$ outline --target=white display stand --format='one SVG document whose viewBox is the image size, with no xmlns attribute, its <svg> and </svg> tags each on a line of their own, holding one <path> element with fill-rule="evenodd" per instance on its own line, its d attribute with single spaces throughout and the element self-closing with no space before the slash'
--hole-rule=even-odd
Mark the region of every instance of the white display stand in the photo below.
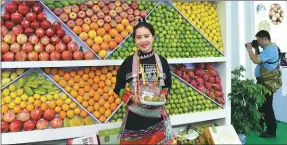
<svg viewBox="0 0 287 145">
<path fill-rule="evenodd" d="M 218 10 L 220 24 L 222 37 L 225 50 L 225 56 L 217 58 L 199 58 L 177 59 L 168 59 L 169 64 L 182 63 L 198 63 L 215 62 L 215 67 L 221 77 L 221 82 L 223 87 L 223 91 L 225 96 L 226 104 L 222 110 L 218 110 L 185 114 L 171 116 L 171 122 L 174 128 L 184 126 L 188 124 L 212 120 L 217 120 L 218 125 L 227 125 L 231 124 L 231 107 L 230 102 L 227 97 L 231 90 L 231 66 L 230 62 L 231 58 L 231 17 L 231 1 L 217 1 L 217 12 Z M 122 123 L 109 123 L 105 124 L 99 124 L 87 126 L 74 127 L 55 129 L 38 130 L 12 133 L 7 133 L 1 134 L 2 144 L 14 144 L 34 142 L 38 142 L 55 140 L 66 139 L 90 135 L 93 134 L 98 133 L 99 130 L 112 128 L 119 127 Z M 84 61 L 55 61 L 43 62 L 39 61 L 35 62 L 1 62 L 1 68 L 23 68 L 46 67 L 64 67 L 87 66 L 97 66 L 120 65 L 123 60 L 86 60 Z"/>
</svg>

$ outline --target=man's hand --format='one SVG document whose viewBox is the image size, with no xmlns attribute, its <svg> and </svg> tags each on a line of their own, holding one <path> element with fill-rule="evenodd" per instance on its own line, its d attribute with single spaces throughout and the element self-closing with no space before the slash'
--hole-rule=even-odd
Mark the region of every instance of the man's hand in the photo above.
<svg viewBox="0 0 287 145">
<path fill-rule="evenodd" d="M 258 56 L 254 54 L 252 50 L 252 43 L 251 42 L 246 44 L 247 45 L 247 49 L 249 56 L 253 63 L 258 64 L 262 61 L 258 58 L 260 57 L 256 57 Z"/>
<path fill-rule="evenodd" d="M 247 46 L 247 50 L 252 50 L 252 43 L 250 42 L 246 44 Z"/>
<path fill-rule="evenodd" d="M 131 100 L 136 104 L 141 104 L 140 100 L 138 96 L 132 96 Z"/>
</svg>

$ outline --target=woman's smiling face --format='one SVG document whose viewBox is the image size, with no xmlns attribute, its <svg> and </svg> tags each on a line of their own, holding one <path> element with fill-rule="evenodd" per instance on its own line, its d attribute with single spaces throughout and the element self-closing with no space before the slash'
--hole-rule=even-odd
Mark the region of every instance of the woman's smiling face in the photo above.
<svg viewBox="0 0 287 145">
<path fill-rule="evenodd" d="M 142 52 L 147 53 L 152 51 L 153 37 L 153 36 L 149 29 L 148 29 L 144 27 L 139 27 L 141 28 L 136 29 L 135 42 L 135 44 Z"/>
</svg>

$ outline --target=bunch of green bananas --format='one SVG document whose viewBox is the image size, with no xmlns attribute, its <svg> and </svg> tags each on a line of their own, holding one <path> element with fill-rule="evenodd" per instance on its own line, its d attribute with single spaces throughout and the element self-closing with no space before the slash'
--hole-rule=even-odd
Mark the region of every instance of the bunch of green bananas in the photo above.
<svg viewBox="0 0 287 145">
<path fill-rule="evenodd" d="M 52 10 L 56 8 L 63 8 L 65 6 L 79 4 L 81 4 L 85 2 L 85 0 L 75 0 L 61 1 L 57 0 L 59 1 L 49 0 L 43 0 L 44 4 L 48 6 L 47 7 L 51 10 Z"/>
</svg>

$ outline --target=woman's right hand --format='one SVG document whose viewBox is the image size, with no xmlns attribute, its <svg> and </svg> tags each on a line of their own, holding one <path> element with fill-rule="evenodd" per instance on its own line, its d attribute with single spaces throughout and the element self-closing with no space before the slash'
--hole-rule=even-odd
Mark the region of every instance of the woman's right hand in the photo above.
<svg viewBox="0 0 287 145">
<path fill-rule="evenodd" d="M 132 98 L 131 98 L 135 105 L 136 104 L 141 104 L 140 100 L 138 96 L 132 96 Z"/>
</svg>

